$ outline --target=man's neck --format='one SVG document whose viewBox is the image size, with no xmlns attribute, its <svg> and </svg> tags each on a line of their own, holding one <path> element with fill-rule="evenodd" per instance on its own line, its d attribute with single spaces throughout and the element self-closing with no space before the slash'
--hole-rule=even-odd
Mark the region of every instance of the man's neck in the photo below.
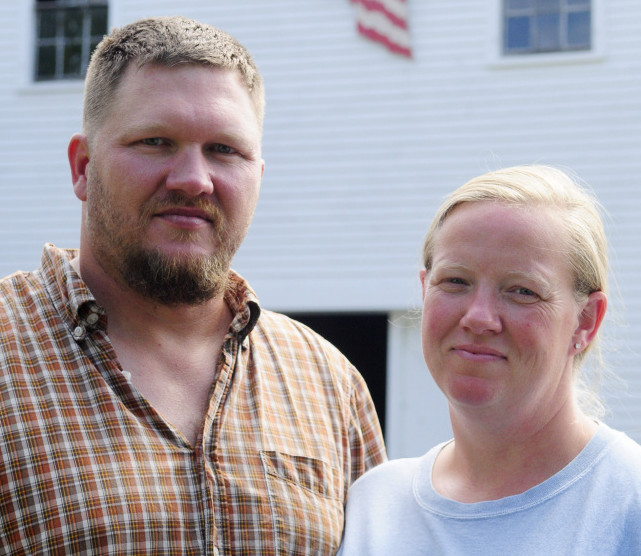
<svg viewBox="0 0 641 556">
<path fill-rule="evenodd" d="M 167 334 L 187 340 L 196 341 L 227 330 L 230 324 L 230 314 L 223 293 L 199 304 L 184 304 L 166 305 L 142 295 L 112 277 L 96 264 L 85 260 L 82 253 L 70 262 L 92 292 L 97 302 L 105 311 L 108 317 L 109 334 L 117 330 L 138 336 L 143 335 Z"/>
<path fill-rule="evenodd" d="M 122 370 L 128 371 L 133 385 L 161 415 L 182 433 L 194 446 L 201 431 L 203 418 L 208 409 L 211 387 L 216 378 L 218 363 L 224 339 L 232 322 L 233 316 L 222 295 L 199 305 L 166 306 L 144 298 L 102 272 L 94 273 L 91 266 L 86 271 L 77 258 L 72 263 L 108 316 L 108 334 Z"/>
</svg>

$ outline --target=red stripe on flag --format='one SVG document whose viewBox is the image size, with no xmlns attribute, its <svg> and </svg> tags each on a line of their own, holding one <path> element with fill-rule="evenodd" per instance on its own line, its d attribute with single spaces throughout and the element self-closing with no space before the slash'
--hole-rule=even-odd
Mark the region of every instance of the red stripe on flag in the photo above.
<svg viewBox="0 0 641 556">
<path fill-rule="evenodd" d="M 351 0 L 357 7 L 357 26 L 359 33 L 369 39 L 382 44 L 390 51 L 411 58 L 411 52 L 407 16 L 407 0 Z"/>
<path fill-rule="evenodd" d="M 411 58 L 412 56 L 410 49 L 393 42 L 386 36 L 373 29 L 365 28 L 360 22 L 357 26 L 360 33 L 369 39 L 383 44 L 389 50 L 395 53 Z"/>
<path fill-rule="evenodd" d="M 352 0 L 352 2 L 362 5 L 367 11 L 378 12 L 382 13 L 387 19 L 395 25 L 403 29 L 408 29 L 407 20 L 400 17 L 392 12 L 381 2 L 377 0 Z M 405 3 L 405 0 L 399 0 L 400 2 Z"/>
</svg>

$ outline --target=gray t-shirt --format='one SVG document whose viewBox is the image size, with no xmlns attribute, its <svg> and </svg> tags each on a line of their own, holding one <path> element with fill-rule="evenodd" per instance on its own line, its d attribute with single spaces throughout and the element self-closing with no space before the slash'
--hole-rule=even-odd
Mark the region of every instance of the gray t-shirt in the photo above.
<svg viewBox="0 0 641 556">
<path fill-rule="evenodd" d="M 434 460 L 444 444 L 435 447 L 422 457 L 389 461 L 368 472 L 353 484 L 348 495 L 345 533 L 339 556 L 392 555 L 414 556 L 427 554 L 472 556 L 513 555 L 641 555 L 641 446 L 622 433 L 600 424 L 596 434 L 576 458 L 551 478 L 521 494 L 497 500 L 475 503 L 460 503 L 439 495 L 432 487 L 431 476 Z"/>
</svg>

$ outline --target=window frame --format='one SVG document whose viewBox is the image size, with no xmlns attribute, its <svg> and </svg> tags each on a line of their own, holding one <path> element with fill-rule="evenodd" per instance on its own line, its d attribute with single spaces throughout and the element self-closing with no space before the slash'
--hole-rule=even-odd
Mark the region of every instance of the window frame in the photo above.
<svg viewBox="0 0 641 556">
<path fill-rule="evenodd" d="M 542 9 L 533 4 L 526 7 L 508 7 L 509 0 L 503 0 L 502 33 L 502 47 L 504 56 L 515 56 L 558 52 L 589 51 L 592 47 L 592 0 L 582 0 L 584 4 L 577 6 L 572 6 L 569 0 L 552 0 L 556 3 L 552 9 Z M 569 41 L 570 19 L 573 14 L 587 13 L 590 19 L 587 46 L 582 44 L 574 46 Z M 523 19 L 531 33 L 530 44 L 522 47 L 509 45 L 509 22 L 518 19 Z M 536 23 L 546 16 L 558 17 L 558 27 L 554 32 L 553 43 L 548 46 L 542 38 L 541 28 Z"/>
<path fill-rule="evenodd" d="M 51 83 L 83 81 L 91 53 L 96 44 L 107 32 L 109 24 L 109 0 L 35 0 L 33 4 L 33 30 L 31 78 L 33 83 Z M 65 17 L 67 10 L 80 10 L 80 34 L 76 36 L 65 36 L 65 24 L 70 20 Z M 41 72 L 40 63 L 41 48 L 54 48 L 54 61 L 52 74 Z M 42 14 L 57 12 L 52 35 L 45 37 L 41 36 L 40 29 Z M 66 51 L 70 46 L 80 48 L 79 71 L 72 71 L 76 68 L 66 68 Z M 93 23 L 92 12 L 96 8 L 105 10 L 105 28 L 96 32 L 91 28 Z"/>
<path fill-rule="evenodd" d="M 514 53 L 506 54 L 504 50 L 504 20 L 505 16 L 504 7 L 505 0 L 494 0 L 488 13 L 489 20 L 488 29 L 488 66 L 496 68 L 504 68 L 543 65 L 589 63 L 602 61 L 606 57 L 605 42 L 605 31 L 604 0 L 591 0 L 591 45 L 590 49 L 574 50 L 555 50 L 540 52 Z"/>
</svg>

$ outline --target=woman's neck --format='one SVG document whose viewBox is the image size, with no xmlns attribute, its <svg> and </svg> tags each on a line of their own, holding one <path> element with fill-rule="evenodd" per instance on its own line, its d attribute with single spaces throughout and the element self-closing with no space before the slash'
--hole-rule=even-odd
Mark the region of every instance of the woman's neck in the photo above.
<svg viewBox="0 0 641 556">
<path fill-rule="evenodd" d="M 572 404 L 566 411 L 562 411 L 552 419 L 536 426 L 524 426 L 471 427 L 460 426 L 453 418 L 454 441 L 444 447 L 435 461 L 432 480 L 436 491 L 447 498 L 468 503 L 497 499 L 521 493 L 545 481 L 569 464 L 583 449 L 598 429 L 597 423 L 586 416 Z"/>
</svg>

